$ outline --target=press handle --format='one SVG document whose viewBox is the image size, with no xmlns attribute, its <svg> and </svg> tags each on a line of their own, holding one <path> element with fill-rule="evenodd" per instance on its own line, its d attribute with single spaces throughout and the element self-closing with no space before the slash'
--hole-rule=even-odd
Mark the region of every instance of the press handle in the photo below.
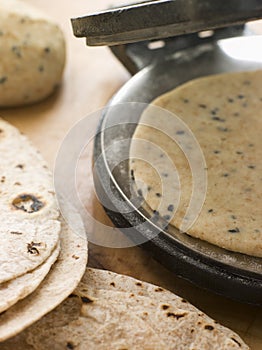
<svg viewBox="0 0 262 350">
<path fill-rule="evenodd" d="M 244 31 L 245 25 L 240 25 L 236 26 L 198 33 L 191 34 L 170 38 L 158 40 L 119 45 L 110 47 L 111 50 L 121 63 L 126 67 L 129 72 L 133 75 L 144 68 L 169 58 L 177 52 L 192 47 L 203 44 L 213 43 L 221 39 L 239 36 L 242 36 Z"/>
</svg>

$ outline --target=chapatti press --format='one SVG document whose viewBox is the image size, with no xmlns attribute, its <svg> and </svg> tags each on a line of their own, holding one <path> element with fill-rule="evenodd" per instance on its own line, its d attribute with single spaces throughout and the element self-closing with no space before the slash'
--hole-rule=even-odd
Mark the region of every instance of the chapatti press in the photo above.
<svg viewBox="0 0 262 350">
<path fill-rule="evenodd" d="M 262 69 L 262 36 L 253 34 L 247 22 L 262 18 L 262 0 L 160 0 L 133 4 L 73 19 L 72 23 L 75 36 L 86 38 L 87 45 L 94 46 L 107 45 L 133 76 L 114 96 L 107 106 L 136 102 L 146 105 L 162 94 L 192 79 L 213 74 Z M 123 150 L 116 146 L 118 140 L 131 139 L 142 112 L 136 113 L 131 112 L 115 113 L 109 110 L 101 116 L 94 149 L 94 177 L 97 194 L 102 203 L 110 202 L 110 206 L 104 205 L 105 210 L 115 226 L 121 230 L 126 227 L 132 228 L 129 238 L 135 242 L 142 236 L 145 240 L 143 246 L 161 263 L 178 275 L 205 289 L 243 302 L 262 305 L 262 259 L 238 253 L 230 252 L 206 242 L 199 240 L 168 226 L 155 234 L 155 226 L 144 207 L 134 207 L 131 201 L 130 187 L 132 182 L 128 161 L 115 166 L 116 160 L 120 158 L 128 159 L 130 142 Z M 141 224 L 143 228 L 138 231 L 136 227 Z M 110 176 L 110 183 L 104 178 Z M 105 151 L 110 148 L 110 154 Z"/>
</svg>

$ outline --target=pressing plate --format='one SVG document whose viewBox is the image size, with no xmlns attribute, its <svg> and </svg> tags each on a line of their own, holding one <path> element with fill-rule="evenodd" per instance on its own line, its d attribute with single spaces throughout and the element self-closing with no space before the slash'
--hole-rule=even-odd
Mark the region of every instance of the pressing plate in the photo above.
<svg viewBox="0 0 262 350">
<path fill-rule="evenodd" d="M 130 142 L 138 121 L 144 108 L 158 96 L 194 78 L 218 73 L 262 69 L 262 59 L 256 55 L 257 49 L 262 43 L 262 36 L 242 37 L 199 43 L 193 47 L 186 48 L 168 55 L 157 56 L 157 61 L 141 70 L 114 96 L 110 103 L 111 108 L 102 117 L 98 135 L 95 144 L 95 182 L 97 193 L 103 203 L 108 200 L 111 206 L 104 206 L 113 223 L 120 228 L 135 227 L 129 237 L 136 242 L 144 238 L 144 245 L 153 255 L 156 259 L 182 277 L 202 287 L 223 295 L 245 302 L 262 305 L 262 263 L 261 259 L 237 253 L 230 252 L 198 239 L 190 237 L 171 227 L 157 234 L 156 225 L 150 221 L 146 206 L 135 208 L 131 201 L 131 182 L 128 160 L 121 163 L 120 159 L 128 159 Z M 126 147 L 120 148 L 118 142 L 124 139 L 129 140 Z M 138 103 L 142 103 L 140 108 L 132 108 Z M 141 52 L 133 47 L 133 52 Z M 105 180 L 109 175 L 111 182 Z M 143 228 L 135 229 L 141 224 Z"/>
</svg>

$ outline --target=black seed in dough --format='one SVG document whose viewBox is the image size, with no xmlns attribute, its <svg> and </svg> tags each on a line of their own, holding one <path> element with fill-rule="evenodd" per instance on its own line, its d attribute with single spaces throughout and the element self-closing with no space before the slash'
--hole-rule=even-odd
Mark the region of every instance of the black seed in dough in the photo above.
<svg viewBox="0 0 262 350">
<path fill-rule="evenodd" d="M 169 210 L 167 211 L 173 212 L 174 210 L 174 205 L 170 204 L 167 209 Z"/>
<path fill-rule="evenodd" d="M 5 76 L 1 77 L 0 78 L 0 84 L 4 84 L 7 80 L 8 78 Z"/>
<path fill-rule="evenodd" d="M 228 232 L 233 233 L 239 233 L 240 232 L 239 228 L 235 227 L 237 228 L 228 230 Z"/>
</svg>

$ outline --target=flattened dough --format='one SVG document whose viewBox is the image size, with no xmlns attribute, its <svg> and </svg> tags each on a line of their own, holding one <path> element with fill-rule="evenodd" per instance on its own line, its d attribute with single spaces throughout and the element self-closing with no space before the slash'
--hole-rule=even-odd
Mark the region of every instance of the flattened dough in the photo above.
<svg viewBox="0 0 262 350">
<path fill-rule="evenodd" d="M 186 233 L 232 251 L 244 253 L 262 258 L 262 176 L 262 140 L 261 136 L 262 118 L 262 71 L 223 74 L 196 79 L 160 97 L 153 102 L 153 106 L 157 106 L 169 111 L 180 118 L 190 128 L 200 145 L 205 158 L 208 183 L 206 198 L 200 214 L 194 224 Z M 148 108 L 144 113 L 134 134 L 134 138 L 146 140 L 159 147 L 160 151 L 153 154 L 154 159 L 160 162 L 162 180 L 146 161 L 132 159 L 129 164 L 137 186 L 142 182 L 147 185 L 140 189 L 150 208 L 154 211 L 159 211 L 162 216 L 167 216 L 171 218 L 171 224 L 179 228 L 187 210 L 192 190 L 192 175 L 188 161 L 177 144 L 160 131 L 143 125 L 152 122 L 153 117 L 160 118 L 157 122 L 161 126 L 161 116 L 153 115 Z M 168 156 L 177 168 L 181 184 L 181 200 L 176 213 L 172 206 L 179 195 L 178 184 L 173 181 L 172 174 L 168 162 L 159 160 Z M 169 128 L 176 141 L 187 137 L 189 131 Z M 133 141 L 130 154 L 131 158 L 137 153 L 139 147 Z M 149 144 L 148 149 L 143 154 L 144 159 L 148 160 L 148 155 L 153 153 L 153 147 Z M 171 189 L 175 191 L 176 197 L 170 198 L 169 193 Z M 162 206 L 160 211 L 159 204 L 162 199 Z M 161 181 L 165 186 L 161 187 Z"/>
</svg>

